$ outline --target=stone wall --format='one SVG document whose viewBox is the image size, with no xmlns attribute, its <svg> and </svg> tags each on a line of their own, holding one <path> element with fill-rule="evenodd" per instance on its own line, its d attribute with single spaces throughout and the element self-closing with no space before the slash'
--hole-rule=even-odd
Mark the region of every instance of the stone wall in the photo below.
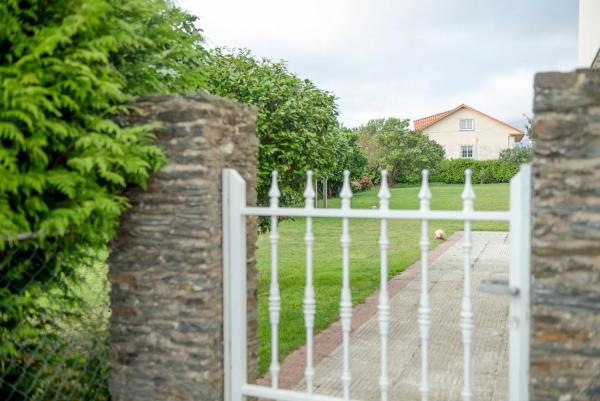
<svg viewBox="0 0 600 401">
<path fill-rule="evenodd" d="M 136 122 L 161 123 L 155 131 L 158 143 L 169 159 L 169 164 L 151 177 L 147 190 L 133 189 L 128 193 L 132 208 L 124 217 L 109 258 L 112 313 L 110 328 L 112 337 L 110 357 L 110 389 L 113 401 L 157 400 L 221 400 L 223 390 L 221 200 L 221 170 L 226 167 L 236 168 L 247 181 L 248 203 L 255 204 L 257 139 L 255 131 L 256 110 L 205 93 L 185 96 L 155 95 L 136 99 L 136 104 L 142 111 L 142 116 L 129 119 L 126 123 Z M 253 221 L 248 221 L 248 271 L 249 377 L 256 377 L 256 268 L 254 257 L 256 228 Z"/>
<path fill-rule="evenodd" d="M 600 400 L 600 70 L 579 70 L 571 73 L 541 73 L 535 77 L 534 127 L 536 142 L 533 169 L 534 174 L 532 260 L 533 279 L 531 364 L 532 400 Z"/>
</svg>

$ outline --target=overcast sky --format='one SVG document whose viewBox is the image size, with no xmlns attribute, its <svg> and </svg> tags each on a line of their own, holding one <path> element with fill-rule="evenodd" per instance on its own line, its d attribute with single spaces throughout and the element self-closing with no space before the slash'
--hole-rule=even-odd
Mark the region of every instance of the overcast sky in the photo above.
<svg viewBox="0 0 600 401">
<path fill-rule="evenodd" d="M 210 0 L 179 0 L 180 5 L 198 16 L 209 46 L 248 48 L 257 56 L 286 60 L 290 71 L 301 77 L 310 79 L 319 87 L 335 94 L 338 100 L 341 121 L 352 128 L 373 118 L 393 116 L 414 119 L 450 109 L 464 103 L 519 127 L 523 127 L 522 113 L 531 113 L 533 76 L 536 71 L 567 70 L 575 68 L 577 60 L 577 0 Z"/>
</svg>

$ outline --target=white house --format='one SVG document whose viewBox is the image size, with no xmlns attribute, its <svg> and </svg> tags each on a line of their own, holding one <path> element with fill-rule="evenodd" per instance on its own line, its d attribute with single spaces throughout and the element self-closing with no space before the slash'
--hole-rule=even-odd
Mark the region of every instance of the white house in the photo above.
<svg viewBox="0 0 600 401">
<path fill-rule="evenodd" d="M 600 68 L 600 1 L 596 0 L 579 0 L 579 7 L 578 58 L 578 67 L 583 68 Z"/>
<path fill-rule="evenodd" d="M 512 148 L 524 137 L 524 132 L 508 124 L 475 109 L 463 104 L 453 109 L 426 117 L 414 120 L 414 129 L 422 132 L 444 147 L 447 159 L 460 158 L 473 158 L 478 160 L 497 159 L 502 150 Z"/>
</svg>

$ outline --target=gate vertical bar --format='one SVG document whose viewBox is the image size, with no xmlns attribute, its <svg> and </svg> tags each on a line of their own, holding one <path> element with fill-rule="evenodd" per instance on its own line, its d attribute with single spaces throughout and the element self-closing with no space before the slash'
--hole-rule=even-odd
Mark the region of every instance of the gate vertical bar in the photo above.
<svg viewBox="0 0 600 401">
<path fill-rule="evenodd" d="M 246 282 L 247 278 L 246 257 L 246 225 L 245 218 L 241 213 L 241 209 L 246 206 L 246 188 L 244 180 L 234 169 L 224 169 L 222 175 L 223 265 L 223 296 L 224 314 L 223 318 L 224 336 L 224 401 L 240 401 L 245 400 L 241 390 L 247 379 L 247 329 Z"/>
<path fill-rule="evenodd" d="M 381 367 L 379 384 L 380 388 L 380 397 L 381 401 L 387 401 L 389 384 L 388 373 L 388 338 L 390 314 L 389 298 L 387 285 L 388 277 L 388 253 L 389 241 L 387 231 L 387 219 L 381 219 L 380 226 L 380 237 L 379 241 L 380 249 L 380 289 L 378 310 L 379 314 L 379 322 L 381 349 Z M 381 173 L 381 184 L 378 196 L 380 200 L 380 211 L 384 212 L 389 210 L 389 205 L 390 193 L 387 181 L 387 171 L 383 170 Z"/>
<path fill-rule="evenodd" d="M 315 176 L 314 181 L 314 193 L 315 191 L 314 200 L 314 208 L 318 208 L 318 177 Z"/>
<path fill-rule="evenodd" d="M 306 217 L 306 224 L 305 240 L 306 250 L 306 281 L 303 306 L 306 332 L 306 361 L 305 376 L 307 393 L 312 396 L 313 390 L 313 379 L 314 375 L 313 360 L 313 341 L 314 321 L 316 309 L 315 293 L 313 283 L 313 250 L 314 236 L 312 230 L 312 217 Z M 313 209 L 316 202 L 315 197 L 315 193 L 312 183 L 312 171 L 308 170 L 307 175 L 306 188 L 304 193 L 306 209 Z"/>
<path fill-rule="evenodd" d="M 472 258 L 471 254 L 472 246 L 472 238 L 471 221 L 465 220 L 464 225 L 464 242 L 463 246 L 464 270 L 464 284 L 462 305 L 461 312 L 461 327 L 463 340 L 464 354 L 464 372 L 462 396 L 464 401 L 471 401 L 472 397 L 472 342 L 474 322 L 473 319 L 471 279 L 472 273 Z M 465 186 L 462 194 L 463 204 L 463 211 L 471 213 L 474 209 L 474 202 L 475 196 L 472 186 L 472 173 L 470 169 L 465 170 Z"/>
<path fill-rule="evenodd" d="M 530 314 L 530 288 L 531 276 L 530 269 L 531 247 L 531 167 L 527 163 L 520 167 L 520 172 L 511 180 L 510 187 L 510 253 L 509 286 L 518 289 L 517 293 L 510 298 L 509 326 L 509 391 L 510 401 L 529 401 Z"/>
<path fill-rule="evenodd" d="M 428 289 L 428 255 L 429 245 L 428 220 L 424 219 L 421 222 L 421 237 L 420 241 L 421 261 L 421 290 L 418 319 L 420 332 L 421 348 L 421 371 L 420 392 L 422 401 L 427 401 L 429 393 L 428 370 L 428 346 L 430 323 L 430 316 L 431 312 Z M 422 170 L 422 185 L 418 195 L 420 202 L 420 211 L 426 212 L 430 210 L 430 205 L 431 193 L 428 184 L 428 170 Z"/>
<path fill-rule="evenodd" d="M 277 224 L 278 216 L 271 216 L 271 229 L 269 237 L 271 245 L 271 279 L 269 297 L 269 308 L 271 331 L 271 361 L 270 365 L 271 381 L 272 388 L 277 389 L 280 368 L 278 359 L 279 341 L 279 332 L 280 302 L 280 295 L 278 279 L 278 243 L 279 237 Z M 272 171 L 272 180 L 269 195 L 271 208 L 278 208 L 280 193 L 277 181 L 277 171 Z"/>
<path fill-rule="evenodd" d="M 344 400 L 349 400 L 350 396 L 350 384 L 351 380 L 349 351 L 352 310 L 352 305 L 350 285 L 349 256 L 349 250 L 351 241 L 349 231 L 349 219 L 345 216 L 342 221 L 342 233 L 341 240 L 343 261 L 342 262 L 343 277 L 340 307 L 340 317 L 342 322 L 343 340 L 343 370 L 341 378 L 343 387 L 343 394 Z M 344 181 L 342 189 L 340 193 L 341 201 L 341 208 L 344 210 L 350 210 L 350 200 L 352 196 L 350 185 L 350 171 L 344 170 Z"/>
</svg>

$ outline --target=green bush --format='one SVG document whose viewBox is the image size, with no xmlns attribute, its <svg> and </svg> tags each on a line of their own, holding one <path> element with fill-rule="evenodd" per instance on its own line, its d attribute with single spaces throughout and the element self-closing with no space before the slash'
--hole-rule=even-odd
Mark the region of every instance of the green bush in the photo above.
<svg viewBox="0 0 600 401">
<path fill-rule="evenodd" d="M 518 166 L 521 164 L 530 162 L 532 158 L 532 147 L 525 147 L 519 146 L 511 149 L 506 149 L 501 152 L 500 151 L 499 160 L 509 164 L 517 165 Z"/>
<path fill-rule="evenodd" d="M 206 51 L 202 47 L 202 34 L 194 25 L 196 18 L 173 6 L 170 0 L 6 0 L 0 2 L 0 209 L 0 399 L 66 399 L 72 394 L 88 391 L 95 386 L 105 390 L 105 351 L 98 357 L 86 353 L 105 343 L 105 317 L 75 345 L 76 339 L 64 335 L 65 330 L 79 325 L 94 305 L 84 303 L 70 289 L 78 284 L 77 275 L 98 267 L 98 255 L 114 235 L 120 214 L 129 206 L 123 191 L 128 186 L 143 186 L 150 173 L 166 163 L 162 153 L 155 145 L 149 127 L 121 127 L 112 120 L 119 113 L 134 112 L 125 105 L 130 96 L 150 92 L 192 91 L 204 87 Z M 52 377 L 59 377 L 69 391 L 54 383 L 55 390 L 43 386 Z M 99 366 L 85 377 L 78 367 L 89 365 L 90 358 Z M 30 372 L 38 381 L 27 378 Z M 106 282 L 106 272 L 99 280 Z M 86 399 L 78 395 L 72 399 Z"/>
<path fill-rule="evenodd" d="M 472 179 L 473 183 L 483 184 L 492 183 L 507 183 L 518 172 L 519 166 L 496 160 L 451 159 L 453 160 L 443 160 L 437 169 L 433 171 L 429 181 L 451 184 L 465 183 L 465 169 L 472 169 Z"/>
</svg>

